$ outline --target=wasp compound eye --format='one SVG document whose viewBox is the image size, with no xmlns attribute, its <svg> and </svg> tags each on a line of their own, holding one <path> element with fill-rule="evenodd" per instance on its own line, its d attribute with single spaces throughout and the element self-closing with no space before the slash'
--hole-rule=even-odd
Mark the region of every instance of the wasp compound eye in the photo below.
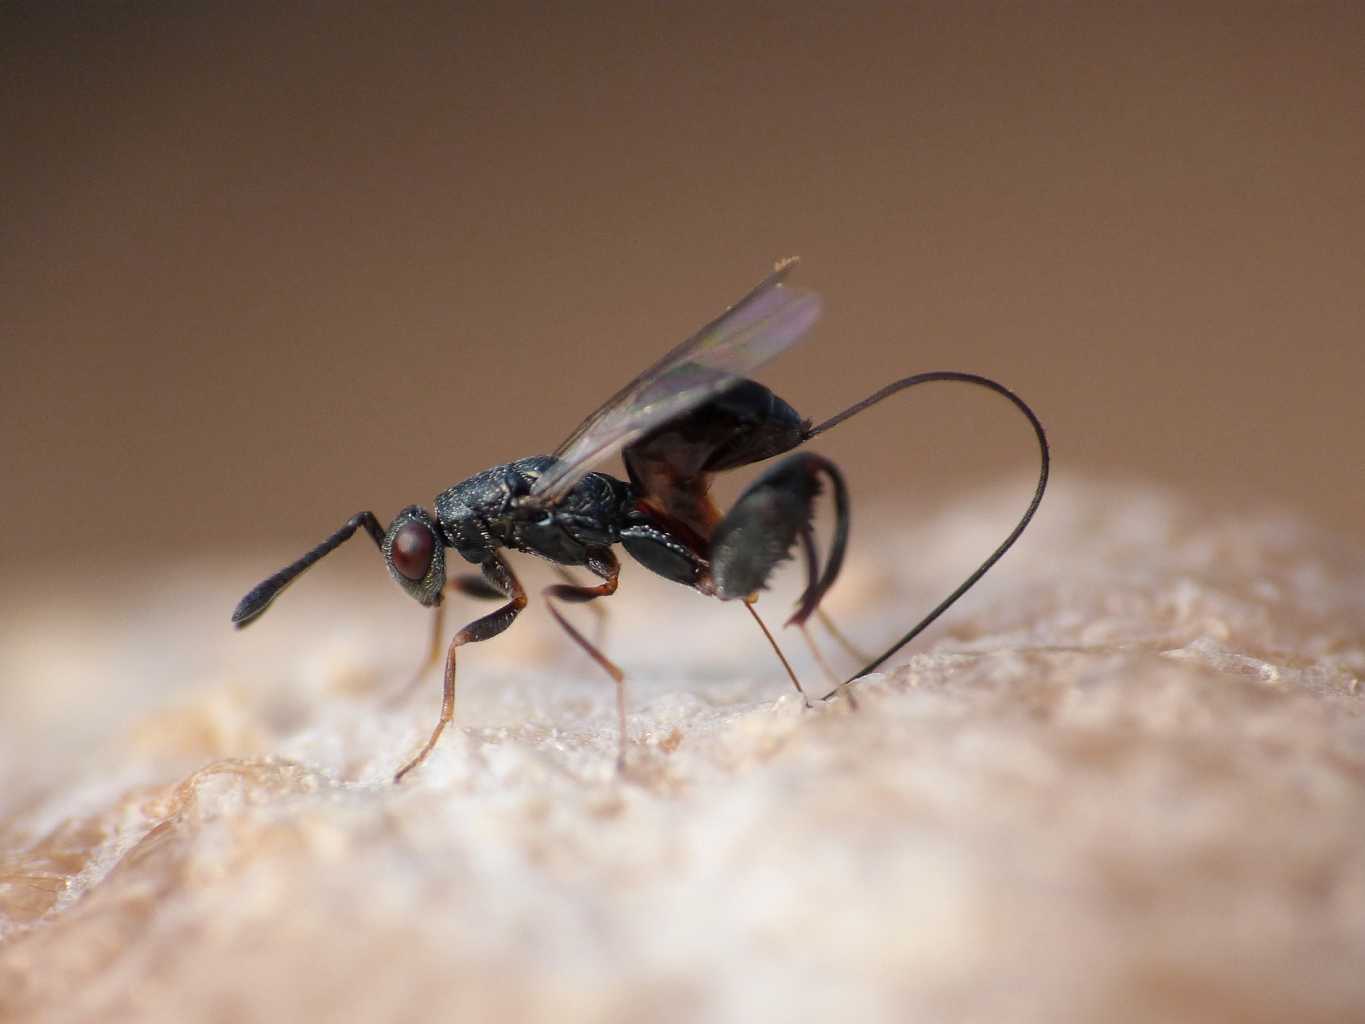
<svg viewBox="0 0 1365 1024">
<path fill-rule="evenodd" d="M 391 551 L 391 555 L 394 567 L 401 575 L 415 582 L 419 582 L 425 578 L 430 567 L 435 545 L 435 541 L 430 529 L 426 524 L 416 521 L 410 521 L 399 529 L 394 539 Z"/>
<path fill-rule="evenodd" d="M 382 550 L 391 576 L 411 596 L 426 606 L 439 605 L 445 581 L 445 568 L 441 538 L 429 514 L 417 506 L 410 506 L 402 511 L 391 524 L 382 544 Z"/>
</svg>

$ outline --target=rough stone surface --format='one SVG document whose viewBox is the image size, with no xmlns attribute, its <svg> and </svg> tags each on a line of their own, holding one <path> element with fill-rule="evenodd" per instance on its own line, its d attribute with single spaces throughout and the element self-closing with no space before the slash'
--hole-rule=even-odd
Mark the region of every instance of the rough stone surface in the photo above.
<svg viewBox="0 0 1365 1024">
<path fill-rule="evenodd" d="M 860 703 L 804 712 L 744 614 L 626 572 L 606 643 L 632 677 L 630 769 L 617 776 L 612 690 L 533 606 L 511 632 L 464 658 L 457 726 L 423 769 L 399 787 L 389 779 L 434 721 L 438 684 L 394 702 L 420 652 L 422 612 L 368 584 L 352 588 L 327 570 L 296 585 L 257 627 L 232 636 L 226 614 L 263 563 L 197 584 L 187 571 L 158 578 L 158 598 L 111 599 L 96 608 L 34 596 L 5 626 L 0 731 L 0 1017 L 9 1020 L 652 1020 L 1344 1021 L 1365 1015 L 1365 557 L 1281 515 L 1212 513 L 1152 489 L 1060 483 L 1016 551 L 890 671 L 859 684 Z M 859 642 L 873 648 L 933 603 L 1006 529 L 1019 486 L 975 495 L 898 534 L 855 524 L 854 559 L 830 606 Z M 783 635 L 810 689 L 826 690 L 797 637 Z M 777 623 L 788 595 L 760 604 Z"/>
</svg>

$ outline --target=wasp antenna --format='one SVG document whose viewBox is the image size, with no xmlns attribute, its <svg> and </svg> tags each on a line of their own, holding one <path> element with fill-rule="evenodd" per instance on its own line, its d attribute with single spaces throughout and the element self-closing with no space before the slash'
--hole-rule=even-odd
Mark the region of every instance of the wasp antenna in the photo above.
<svg viewBox="0 0 1365 1024">
<path fill-rule="evenodd" d="M 372 512 L 366 511 L 354 515 L 338 530 L 297 560 L 260 583 L 244 596 L 233 612 L 231 621 L 239 630 L 254 621 L 290 583 L 315 563 L 349 539 L 362 525 L 382 551 L 384 531 Z"/>
<path fill-rule="evenodd" d="M 881 654 L 822 699 L 827 701 L 856 680 L 875 670 L 929 626 L 984 576 L 1017 540 L 1034 516 L 1044 495 L 1050 471 L 1050 449 L 1043 426 L 1029 405 L 1013 392 L 994 380 L 975 374 L 953 371 L 932 371 L 911 376 L 887 385 L 868 397 L 806 432 L 806 439 L 811 438 L 826 431 L 896 393 L 920 384 L 943 381 L 967 383 L 988 389 L 1008 399 L 1027 418 L 1035 433 L 1040 450 L 1041 466 L 1038 482 L 1032 498 L 1022 517 L 1004 541 L 954 590 L 908 632 Z"/>
</svg>

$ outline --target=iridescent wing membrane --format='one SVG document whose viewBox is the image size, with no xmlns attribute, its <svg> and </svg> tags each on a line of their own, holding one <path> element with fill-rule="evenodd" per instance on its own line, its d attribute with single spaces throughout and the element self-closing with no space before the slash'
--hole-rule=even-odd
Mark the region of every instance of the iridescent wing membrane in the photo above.
<svg viewBox="0 0 1365 1024">
<path fill-rule="evenodd" d="M 560 500 L 589 469 L 660 425 L 678 417 L 725 390 L 802 339 L 820 314 L 821 302 L 817 293 L 787 286 L 784 281 L 798 261 L 794 257 L 778 263 L 772 273 L 729 309 L 694 334 L 625 386 L 585 420 L 554 453 L 559 462 L 538 478 L 531 495 L 549 505 Z"/>
</svg>

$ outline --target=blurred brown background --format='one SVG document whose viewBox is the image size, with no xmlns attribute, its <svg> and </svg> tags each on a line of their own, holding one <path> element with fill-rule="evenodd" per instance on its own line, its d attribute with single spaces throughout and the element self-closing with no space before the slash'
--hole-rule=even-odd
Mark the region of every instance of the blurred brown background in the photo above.
<svg viewBox="0 0 1365 1024">
<path fill-rule="evenodd" d="M 827 311 L 812 340 L 761 375 L 805 414 L 822 418 L 894 377 L 932 368 L 993 374 L 1033 402 L 1052 432 L 1060 472 L 1166 480 L 1233 506 L 1246 501 L 1297 508 L 1329 526 L 1365 539 L 1365 417 L 1359 397 L 1365 305 L 1365 6 L 1337 5 L 958 6 L 686 5 L 295 6 L 199 3 L 0 7 L 3 87 L 0 420 L 6 516 L 0 551 L 7 576 L 63 576 L 182 552 L 302 549 L 363 507 L 387 516 L 490 464 L 549 449 L 624 380 L 748 288 L 779 255 L 801 254 L 800 282 L 824 293 Z M 859 500 L 910 490 L 924 501 L 976 480 L 1034 472 L 1030 434 L 1009 406 L 986 394 L 940 385 L 840 429 L 822 449 L 848 465 Z"/>
</svg>

